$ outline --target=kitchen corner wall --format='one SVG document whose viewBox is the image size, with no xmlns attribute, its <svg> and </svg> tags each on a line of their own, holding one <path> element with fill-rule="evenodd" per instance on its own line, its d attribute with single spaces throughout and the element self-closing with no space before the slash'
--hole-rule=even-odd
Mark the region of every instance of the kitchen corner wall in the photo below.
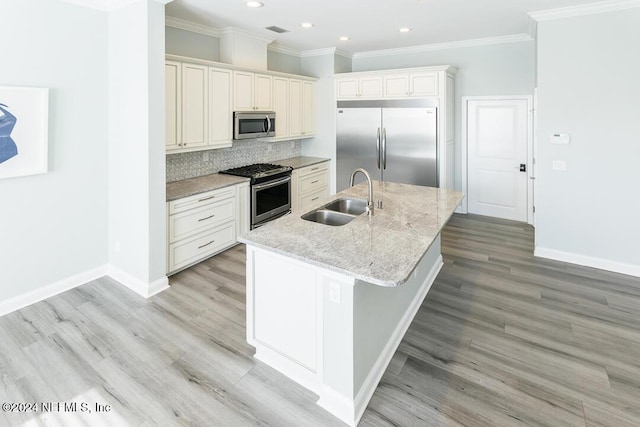
<svg viewBox="0 0 640 427">
<path fill-rule="evenodd" d="M 291 141 L 269 142 L 262 140 L 247 140 L 245 141 L 234 141 L 232 147 L 220 149 L 166 155 L 166 180 L 170 182 L 215 173 L 222 170 L 254 163 L 267 163 L 301 155 L 301 144 L 299 140 Z"/>
</svg>

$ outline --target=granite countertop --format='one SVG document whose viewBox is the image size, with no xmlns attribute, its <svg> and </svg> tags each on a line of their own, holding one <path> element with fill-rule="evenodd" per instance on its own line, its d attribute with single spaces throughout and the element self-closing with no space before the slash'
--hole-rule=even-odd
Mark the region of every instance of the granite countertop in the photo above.
<svg viewBox="0 0 640 427">
<path fill-rule="evenodd" d="M 166 184 L 166 201 L 168 202 L 208 191 L 210 191 L 249 181 L 248 178 L 234 176 L 215 173 L 213 174 L 171 182 Z M 299 156 L 291 158 L 268 162 L 285 166 L 290 166 L 296 169 L 328 161 L 331 159 L 303 156 Z"/>
<path fill-rule="evenodd" d="M 374 200 L 382 200 L 383 209 L 375 209 L 374 215 L 370 217 L 365 213 L 347 224 L 340 226 L 330 226 L 301 219 L 302 211 L 298 211 L 253 230 L 239 237 L 240 242 L 268 250 L 377 285 L 391 287 L 400 285 L 406 281 L 449 219 L 464 196 L 461 192 L 429 187 L 374 181 Z M 338 198 L 349 197 L 367 200 L 366 181 L 319 202 L 318 207 Z"/>
<path fill-rule="evenodd" d="M 239 184 L 243 182 L 249 182 L 249 178 L 214 173 L 209 175 L 166 183 L 166 198 L 167 202 L 201 193 L 218 189 L 233 185 Z"/>
<path fill-rule="evenodd" d="M 269 163 L 272 163 L 284 166 L 290 166 L 297 169 L 309 166 L 316 164 L 326 162 L 331 160 L 327 158 L 301 156 L 296 157 L 274 161 Z"/>
</svg>

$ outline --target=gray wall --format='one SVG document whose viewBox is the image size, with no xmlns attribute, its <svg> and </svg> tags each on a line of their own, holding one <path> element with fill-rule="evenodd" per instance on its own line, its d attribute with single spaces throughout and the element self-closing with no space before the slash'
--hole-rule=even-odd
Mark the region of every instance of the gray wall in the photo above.
<svg viewBox="0 0 640 427">
<path fill-rule="evenodd" d="M 538 27 L 538 136 L 536 246 L 541 248 L 594 258 L 635 267 L 636 274 L 640 274 L 640 252 L 638 241 L 640 234 L 638 185 L 640 181 L 640 128 L 638 124 L 640 119 L 640 56 L 637 49 L 640 36 L 640 8 L 621 11 L 541 22 Z M 573 141 L 568 145 L 551 145 L 548 137 L 556 132 L 570 133 Z M 552 160 L 566 160 L 567 172 L 551 171 Z"/>
<path fill-rule="evenodd" d="M 269 50 L 267 52 L 267 66 L 268 70 L 289 73 L 296 74 L 300 74 L 301 64 L 301 59 L 299 56 L 295 56 Z"/>
<path fill-rule="evenodd" d="M 456 76 L 456 85 L 455 89 L 456 101 L 456 175 L 455 184 L 457 189 L 461 189 L 461 142 L 462 96 L 519 95 L 533 95 L 535 87 L 535 41 L 519 42 L 429 51 L 414 53 L 406 53 L 369 57 L 355 55 L 353 59 L 353 71 L 365 71 L 424 66 L 449 65 L 456 66 L 459 70 Z"/>
<path fill-rule="evenodd" d="M 0 180 L 2 238 L 0 242 L 0 302 L 105 265 L 108 257 L 107 250 L 108 221 L 107 210 L 108 105 L 107 14 L 67 3 L 47 0 L 3 0 L 0 39 L 4 40 L 0 73 L 1 85 L 45 87 L 50 89 L 49 114 L 49 172 L 45 174 Z"/>
<path fill-rule="evenodd" d="M 171 54 L 214 61 L 219 61 L 219 39 L 215 37 L 175 28 L 167 26 L 165 26 L 165 49 L 166 53 Z"/>
</svg>

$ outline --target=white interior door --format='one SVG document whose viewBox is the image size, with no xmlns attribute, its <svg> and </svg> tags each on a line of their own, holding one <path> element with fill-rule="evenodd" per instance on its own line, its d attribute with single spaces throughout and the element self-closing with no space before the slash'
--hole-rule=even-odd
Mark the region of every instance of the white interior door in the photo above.
<svg viewBox="0 0 640 427">
<path fill-rule="evenodd" d="M 478 214 L 526 222 L 528 218 L 529 205 L 528 184 L 529 152 L 530 142 L 529 97 L 524 98 L 467 100 L 468 181 L 468 212 Z"/>
</svg>

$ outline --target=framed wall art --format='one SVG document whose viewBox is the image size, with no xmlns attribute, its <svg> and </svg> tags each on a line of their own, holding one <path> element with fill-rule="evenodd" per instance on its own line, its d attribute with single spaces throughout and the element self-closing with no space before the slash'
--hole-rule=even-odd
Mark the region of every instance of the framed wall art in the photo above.
<svg viewBox="0 0 640 427">
<path fill-rule="evenodd" d="M 9 178 L 28 175 L 46 173 L 48 168 L 48 96 L 49 92 L 48 88 L 14 87 L 0 86 L 0 178 Z"/>
</svg>

